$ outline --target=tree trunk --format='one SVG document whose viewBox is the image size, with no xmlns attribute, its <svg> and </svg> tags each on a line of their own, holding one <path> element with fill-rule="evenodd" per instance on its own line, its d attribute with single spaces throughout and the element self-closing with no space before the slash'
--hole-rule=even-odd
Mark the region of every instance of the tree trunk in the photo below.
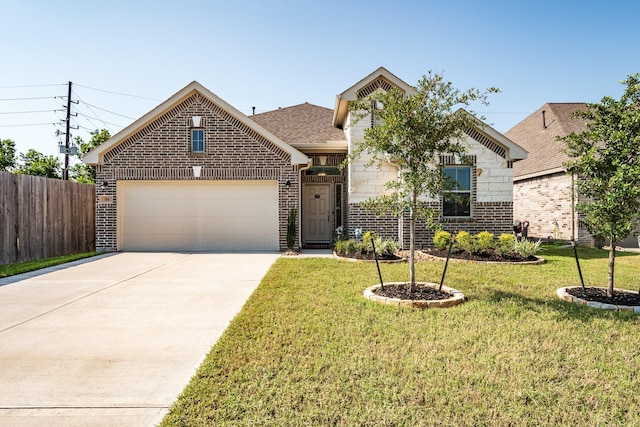
<svg viewBox="0 0 640 427">
<path fill-rule="evenodd" d="M 409 258 L 410 274 L 410 292 L 414 292 L 416 284 L 415 275 L 415 259 L 414 255 L 415 249 L 415 224 L 416 220 L 415 213 L 417 198 L 415 191 L 412 198 L 412 204 L 410 212 L 410 254 Z"/>
<path fill-rule="evenodd" d="M 617 243 L 614 239 L 610 239 L 610 244 L 608 264 L 608 277 L 607 296 L 612 298 L 614 287 L 614 278 L 615 256 L 615 244 Z"/>
</svg>

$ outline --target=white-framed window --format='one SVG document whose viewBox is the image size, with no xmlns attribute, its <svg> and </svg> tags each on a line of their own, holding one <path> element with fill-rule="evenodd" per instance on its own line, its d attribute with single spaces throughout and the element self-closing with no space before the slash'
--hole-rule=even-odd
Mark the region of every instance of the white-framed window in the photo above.
<svg viewBox="0 0 640 427">
<path fill-rule="evenodd" d="M 448 182 L 447 189 L 443 195 L 442 202 L 442 213 L 443 217 L 471 217 L 472 185 L 472 170 L 471 166 L 445 166 L 443 170 Z"/>
<path fill-rule="evenodd" d="M 205 134 L 204 129 L 200 128 L 191 128 L 191 151 L 197 153 L 204 152 L 205 142 Z"/>
</svg>

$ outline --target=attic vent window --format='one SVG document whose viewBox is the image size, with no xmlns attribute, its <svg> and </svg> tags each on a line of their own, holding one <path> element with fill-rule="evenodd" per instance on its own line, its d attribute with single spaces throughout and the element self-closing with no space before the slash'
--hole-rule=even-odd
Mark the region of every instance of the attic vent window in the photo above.
<svg viewBox="0 0 640 427">
<path fill-rule="evenodd" d="M 194 116 L 189 119 L 190 130 L 191 152 L 198 153 L 204 153 L 205 142 L 204 121 L 202 117 L 198 116 Z"/>
</svg>

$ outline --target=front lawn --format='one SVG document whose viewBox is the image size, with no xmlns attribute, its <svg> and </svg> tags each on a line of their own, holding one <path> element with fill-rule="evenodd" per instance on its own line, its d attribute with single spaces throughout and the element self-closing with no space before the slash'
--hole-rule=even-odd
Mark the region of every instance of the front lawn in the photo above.
<svg viewBox="0 0 640 427">
<path fill-rule="evenodd" d="M 362 297 L 364 287 L 378 282 L 375 264 L 342 262 L 330 259 L 279 259 L 213 349 L 161 425 L 167 426 L 256 425 L 316 425 L 373 426 L 640 425 L 640 344 L 639 336 L 640 316 L 579 307 L 557 299 L 555 292 L 558 287 L 580 284 L 571 249 L 550 249 L 540 254 L 548 260 L 544 265 L 486 265 L 462 263 L 450 264 L 446 284 L 463 292 L 469 301 L 450 309 L 413 310 L 377 304 Z M 582 268 L 587 286 L 605 286 L 607 252 L 581 248 Z M 640 256 L 622 254 L 617 260 L 617 288 L 639 289 Z M 444 262 L 420 262 L 416 267 L 418 280 L 438 282 Z M 407 264 L 381 264 L 384 281 L 404 281 L 408 275 Z"/>
</svg>

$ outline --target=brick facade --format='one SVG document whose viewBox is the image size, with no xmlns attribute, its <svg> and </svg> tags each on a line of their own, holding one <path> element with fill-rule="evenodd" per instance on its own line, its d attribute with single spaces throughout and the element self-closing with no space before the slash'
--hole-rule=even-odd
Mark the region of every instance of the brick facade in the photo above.
<svg viewBox="0 0 640 427">
<path fill-rule="evenodd" d="M 578 225 L 577 220 L 574 224 L 572 211 L 571 176 L 562 172 L 545 176 L 521 180 L 514 183 L 514 218 L 521 221 L 529 221 L 529 236 L 536 238 L 570 240 L 575 232 L 577 238 Z"/>
<path fill-rule="evenodd" d="M 578 203 L 580 197 L 577 193 L 572 200 L 572 191 L 573 185 L 571 176 L 562 171 L 557 173 L 531 178 L 518 180 L 514 185 L 514 218 L 523 221 L 530 221 L 529 236 L 535 238 L 559 240 L 570 240 L 574 238 L 579 245 L 600 246 L 601 244 L 590 234 L 581 220 L 578 211 L 574 212 L 573 204 Z"/>
<path fill-rule="evenodd" d="M 239 121 L 201 94 L 195 93 L 113 148 L 104 155 L 104 163 L 97 167 L 97 192 L 96 246 L 99 251 L 114 251 L 118 249 L 117 232 L 117 182 L 127 180 L 277 180 L 279 196 L 279 249 L 286 249 L 287 214 L 291 208 L 298 208 L 299 174 L 297 166 L 291 165 L 290 155 Z M 204 119 L 205 139 L 205 153 L 192 153 L 190 147 L 190 120 L 192 116 L 200 116 Z M 194 164 L 202 167 L 201 178 L 195 178 L 192 171 Z M 105 203 L 105 198 L 100 196 L 111 196 L 110 203 Z"/>
</svg>

